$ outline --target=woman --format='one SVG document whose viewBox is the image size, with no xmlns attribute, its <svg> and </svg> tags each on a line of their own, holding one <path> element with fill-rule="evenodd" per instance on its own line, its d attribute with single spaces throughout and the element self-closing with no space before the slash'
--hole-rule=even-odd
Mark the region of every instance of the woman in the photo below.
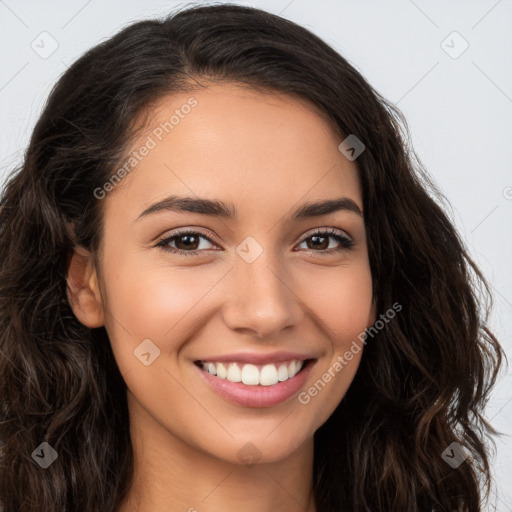
<svg viewBox="0 0 512 512">
<path fill-rule="evenodd" d="M 284 19 L 254 8 L 221 5 L 186 9 L 164 20 L 137 22 L 83 55 L 59 80 L 34 131 L 23 166 L 7 181 L 0 208 L 0 319 L 2 442 L 0 501 L 5 511 L 211 511 L 243 509 L 250 511 L 481 511 L 480 485 L 491 483 L 486 437 L 495 432 L 481 414 L 502 361 L 502 348 L 488 328 L 476 287 L 488 290 L 484 279 L 468 255 L 451 222 L 429 194 L 436 191 L 407 147 L 405 120 L 340 55 L 308 31 Z"/>
</svg>

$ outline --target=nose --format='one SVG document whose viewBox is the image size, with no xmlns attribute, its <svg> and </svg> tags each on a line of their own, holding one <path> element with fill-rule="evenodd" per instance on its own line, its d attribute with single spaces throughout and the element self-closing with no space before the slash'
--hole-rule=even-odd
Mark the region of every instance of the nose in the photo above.
<svg viewBox="0 0 512 512">
<path fill-rule="evenodd" d="M 223 312 L 224 321 L 229 328 L 240 333 L 244 333 L 260 339 L 278 339 L 282 329 L 298 326 L 304 315 L 304 309 L 288 274 L 270 253 L 270 251 L 264 251 L 253 263 L 248 263 L 241 258 L 235 258 L 235 267 L 230 274 Z"/>
</svg>

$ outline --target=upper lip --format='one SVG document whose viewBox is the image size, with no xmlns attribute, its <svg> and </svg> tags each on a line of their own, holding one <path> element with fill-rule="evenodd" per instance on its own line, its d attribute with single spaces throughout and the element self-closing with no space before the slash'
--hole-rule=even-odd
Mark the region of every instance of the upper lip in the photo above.
<svg viewBox="0 0 512 512">
<path fill-rule="evenodd" d="M 279 362 L 294 360 L 299 360 L 304 361 L 308 359 L 314 359 L 313 355 L 280 351 L 279 352 L 267 353 L 251 353 L 245 352 L 210 356 L 200 359 L 200 361 L 217 362 L 241 362 L 251 364 L 269 364 Z"/>
</svg>

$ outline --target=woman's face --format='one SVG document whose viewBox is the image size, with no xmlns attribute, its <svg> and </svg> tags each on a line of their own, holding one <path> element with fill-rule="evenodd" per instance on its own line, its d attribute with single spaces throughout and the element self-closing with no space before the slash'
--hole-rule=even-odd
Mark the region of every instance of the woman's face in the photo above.
<svg viewBox="0 0 512 512">
<path fill-rule="evenodd" d="M 359 335 L 373 322 L 372 285 L 362 212 L 362 192 L 356 165 L 339 151 L 340 138 L 320 115 L 303 102 L 281 94 L 262 94 L 231 84 L 168 97 L 153 111 L 148 129 L 133 146 L 119 185 L 104 197 L 104 226 L 99 274 L 102 316 L 119 367 L 127 385 L 131 418 L 137 427 L 174 443 L 239 464 L 248 460 L 273 461 L 285 458 L 310 439 L 342 400 L 357 370 L 362 353 Z M 327 201 L 339 201 L 338 208 L 304 208 Z"/>
</svg>

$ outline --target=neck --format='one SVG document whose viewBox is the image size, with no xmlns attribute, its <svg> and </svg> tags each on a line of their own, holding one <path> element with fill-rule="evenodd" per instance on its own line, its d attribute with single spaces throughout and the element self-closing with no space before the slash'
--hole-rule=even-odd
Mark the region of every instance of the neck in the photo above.
<svg viewBox="0 0 512 512">
<path fill-rule="evenodd" d="M 134 476 L 128 493 L 117 512 L 167 512 L 171 510 L 187 512 L 223 512 L 227 510 L 242 510 L 246 512 L 273 512 L 277 510 L 286 510 L 290 512 L 316 512 L 313 490 L 313 438 L 309 439 L 285 459 L 269 463 L 249 465 L 241 463 L 237 464 L 216 458 L 199 447 L 190 446 L 179 439 L 144 412 L 129 393 L 130 409 L 130 427 L 134 457 Z"/>
</svg>

